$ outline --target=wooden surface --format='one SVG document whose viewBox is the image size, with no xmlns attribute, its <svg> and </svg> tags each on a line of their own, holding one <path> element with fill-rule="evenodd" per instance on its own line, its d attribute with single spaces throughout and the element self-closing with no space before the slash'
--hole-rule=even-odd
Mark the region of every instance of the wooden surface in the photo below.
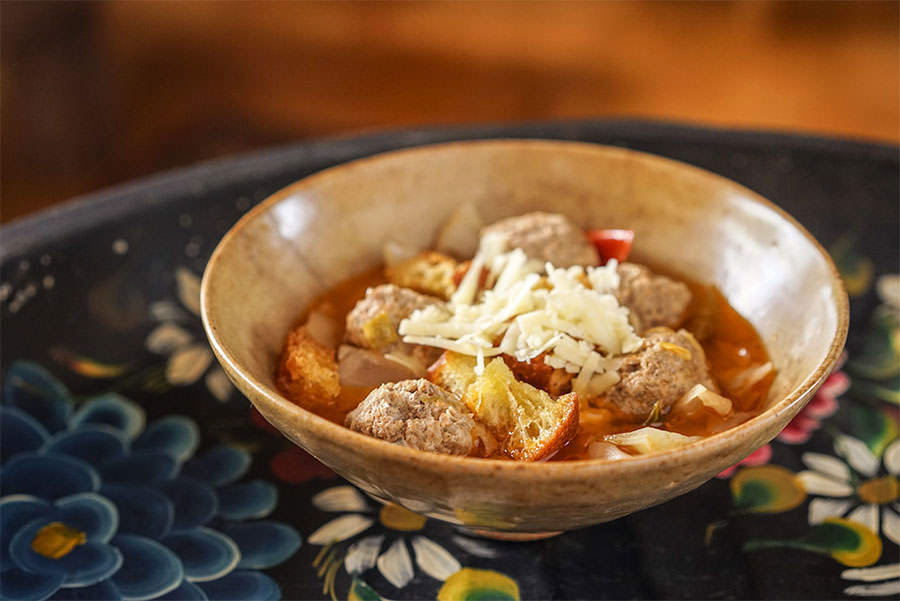
<svg viewBox="0 0 900 601">
<path fill-rule="evenodd" d="M 786 130 L 900 141 L 900 44 L 898 3 L 793 3 L 772 1 L 700 3 L 262 3 L 210 2 L 4 3 L 2 9 L 2 201 L 0 217 L 5 221 L 90 190 L 199 159 L 320 135 L 418 124 L 584 117 L 637 116 L 683 120 L 714 125 Z"/>
</svg>

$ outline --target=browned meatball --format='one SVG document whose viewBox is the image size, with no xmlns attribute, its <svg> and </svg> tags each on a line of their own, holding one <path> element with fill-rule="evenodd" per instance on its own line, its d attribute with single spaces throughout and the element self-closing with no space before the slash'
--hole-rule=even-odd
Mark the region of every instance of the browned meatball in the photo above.
<svg viewBox="0 0 900 601">
<path fill-rule="evenodd" d="M 347 315 L 345 338 L 347 342 L 362 348 L 384 350 L 401 341 L 398 331 L 399 323 L 417 310 L 432 305 L 443 305 L 442 300 L 421 294 L 410 289 L 389 284 L 367 289 L 366 294 Z"/>
<path fill-rule="evenodd" d="M 418 379 L 385 384 L 375 389 L 346 418 L 345 425 L 351 429 L 373 437 L 420 450 L 457 455 L 468 455 L 475 449 L 474 432 L 476 425 L 470 411 L 457 396 L 424 379 Z"/>
<path fill-rule="evenodd" d="M 710 376 L 704 352 L 692 335 L 684 330 L 674 331 L 667 328 L 657 328 L 646 333 L 642 347 L 635 353 L 626 356 L 625 361 L 617 371 L 621 380 L 607 391 L 605 397 L 623 411 L 639 417 L 647 417 L 659 401 L 662 415 L 667 413 L 671 406 L 696 384 L 702 384 L 712 391 L 718 390 Z"/>
<path fill-rule="evenodd" d="M 690 290 L 684 283 L 654 273 L 644 266 L 626 262 L 618 266 L 617 270 L 620 280 L 616 295 L 620 304 L 628 308 L 631 313 L 631 321 L 636 331 L 641 332 L 656 327 L 674 328 L 680 325 L 691 298 Z"/>
<path fill-rule="evenodd" d="M 569 267 L 575 265 L 592 266 L 598 264 L 598 256 L 594 247 L 587 239 L 584 232 L 563 215 L 540 212 L 533 212 L 499 221 L 482 230 L 481 249 L 489 246 L 499 252 L 508 252 L 518 248 L 522 249 L 528 257 L 551 263 L 557 267 Z"/>
</svg>

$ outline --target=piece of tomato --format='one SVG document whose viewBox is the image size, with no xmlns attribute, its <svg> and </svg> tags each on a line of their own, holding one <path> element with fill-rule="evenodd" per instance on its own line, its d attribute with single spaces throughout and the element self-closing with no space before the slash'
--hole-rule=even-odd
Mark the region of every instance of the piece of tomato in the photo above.
<svg viewBox="0 0 900 601">
<path fill-rule="evenodd" d="M 610 259 L 615 259 L 620 263 L 626 260 L 630 252 L 634 237 L 634 231 L 625 229 L 594 229 L 587 232 L 587 236 L 598 252 L 601 265 L 605 265 Z"/>
</svg>

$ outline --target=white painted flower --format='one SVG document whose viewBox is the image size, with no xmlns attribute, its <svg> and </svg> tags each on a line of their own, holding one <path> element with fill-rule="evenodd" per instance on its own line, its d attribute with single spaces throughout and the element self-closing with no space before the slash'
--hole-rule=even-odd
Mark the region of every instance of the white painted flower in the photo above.
<svg viewBox="0 0 900 601">
<path fill-rule="evenodd" d="M 863 583 L 847 587 L 844 592 L 849 595 L 866 597 L 883 596 L 895 596 L 900 595 L 900 563 L 895 563 L 866 568 L 844 570 L 841 575 L 844 579 L 859 581 Z"/>
<path fill-rule="evenodd" d="M 815 497 L 809 502 L 809 524 L 821 523 L 828 518 L 841 517 L 858 522 L 896 544 L 900 543 L 900 439 L 894 441 L 885 450 L 880 461 L 861 440 L 840 434 L 835 440 L 834 446 L 837 457 L 820 453 L 806 452 L 801 458 L 808 469 L 798 474 L 798 478 L 808 494 Z M 900 594 L 900 563 L 860 569 L 845 570 L 841 575 L 846 579 L 878 583 L 855 585 L 845 589 L 846 594 L 864 596 Z"/>
<path fill-rule="evenodd" d="M 173 386 L 185 386 L 195 383 L 202 377 L 207 388 L 213 396 L 224 403 L 232 396 L 233 387 L 224 371 L 216 363 L 202 332 L 200 321 L 200 279 L 187 268 L 180 267 L 175 270 L 176 290 L 181 306 L 169 301 L 162 301 L 153 304 L 150 309 L 151 315 L 160 323 L 148 336 L 145 342 L 146 348 L 154 353 L 168 356 L 165 372 L 166 383 Z"/>
<path fill-rule="evenodd" d="M 458 560 L 442 546 L 425 536 L 411 534 L 424 528 L 426 518 L 390 503 L 377 509 L 353 486 L 345 485 L 327 489 L 312 497 L 313 505 L 321 511 L 338 512 L 343 514 L 329 521 L 307 537 L 307 543 L 323 546 L 323 551 L 314 563 L 326 577 L 340 562 L 340 553 L 343 553 L 343 567 L 349 575 L 359 575 L 375 567 L 389 583 L 398 588 L 404 588 L 415 576 L 414 563 L 424 574 L 443 582 L 462 568 Z M 479 557 L 492 558 L 496 553 L 488 544 L 461 536 L 455 536 L 451 539 L 466 552 Z M 373 527 L 379 522 L 386 533 L 372 534 L 356 539 L 354 538 Z M 353 543 L 341 550 L 336 546 L 351 539 Z M 392 534 L 398 535 L 385 546 L 385 539 Z"/>
</svg>

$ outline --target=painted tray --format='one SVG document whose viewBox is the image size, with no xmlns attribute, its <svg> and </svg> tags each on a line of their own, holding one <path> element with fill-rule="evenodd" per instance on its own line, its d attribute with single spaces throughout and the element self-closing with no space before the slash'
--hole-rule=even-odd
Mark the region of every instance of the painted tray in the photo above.
<svg viewBox="0 0 900 601">
<path fill-rule="evenodd" d="M 638 122 L 566 122 L 515 126 L 420 130 L 311 142 L 185 169 L 86 197 L 2 229 L 0 286 L 3 380 L 0 487 L 0 596 L 4 599 L 401 599 L 799 598 L 894 597 L 900 593 L 900 534 L 898 408 L 900 393 L 900 301 L 898 219 L 898 148 L 761 133 L 716 131 Z M 276 190 L 316 170 L 375 152 L 439 141 L 488 137 L 539 137 L 583 140 L 639 149 L 687 161 L 737 180 L 785 207 L 832 251 L 852 295 L 852 322 L 847 356 L 814 399 L 777 439 L 691 494 L 617 521 L 539 542 L 515 544 L 469 538 L 451 526 L 373 502 L 269 428 L 234 389 L 210 355 L 200 324 L 198 279 L 216 242 L 243 212 Z"/>
</svg>

